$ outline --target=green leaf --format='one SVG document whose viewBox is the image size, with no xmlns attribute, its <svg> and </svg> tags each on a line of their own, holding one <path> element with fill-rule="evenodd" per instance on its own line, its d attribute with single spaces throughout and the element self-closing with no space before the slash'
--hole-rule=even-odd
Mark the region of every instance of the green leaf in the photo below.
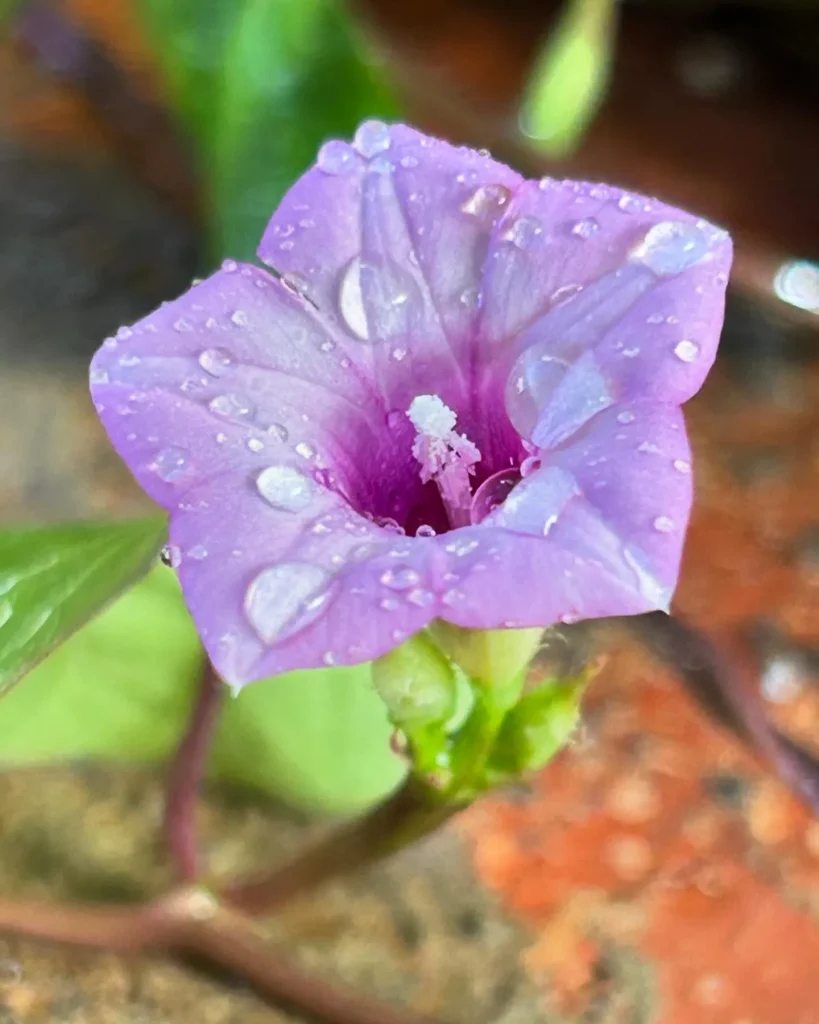
<svg viewBox="0 0 819 1024">
<path fill-rule="evenodd" d="M 137 0 L 137 10 L 160 66 L 173 108 L 200 149 L 202 158 L 210 151 L 215 124 L 215 111 L 221 86 L 223 55 L 232 26 L 246 4 L 246 0 Z"/>
<path fill-rule="evenodd" d="M 13 528 L 0 533 L 0 689 L 2 693 L 149 569 L 166 535 L 166 520 L 156 517 L 132 522 L 86 523 Z"/>
<path fill-rule="evenodd" d="M 201 644 L 182 600 L 175 574 L 161 566 L 62 646 L 0 703 L 0 765 L 43 763 L 81 758 L 134 763 L 165 761 L 174 750 L 185 727 L 202 668 Z M 343 813 L 368 805 L 389 791 L 402 776 L 402 765 L 390 750 L 385 708 L 371 687 L 369 665 L 356 668 L 298 672 L 253 684 L 234 698 L 227 696 L 212 760 L 212 774 L 307 808 Z"/>
<path fill-rule="evenodd" d="M 350 137 L 358 123 L 368 117 L 393 118 L 396 106 L 374 67 L 367 63 L 342 6 L 335 0 L 246 0 L 225 54 L 220 108 L 212 113 L 217 123 L 210 200 L 213 205 L 214 244 L 218 254 L 247 259 L 253 255 L 267 221 L 288 187 L 314 160 L 320 144 L 330 136 Z"/>
<path fill-rule="evenodd" d="M 540 149 L 553 159 L 568 156 L 578 144 L 602 101 L 608 85 L 614 49 L 617 3 L 613 0 L 568 0 L 566 8 L 548 37 L 530 78 L 520 116 L 520 128 Z"/>
</svg>

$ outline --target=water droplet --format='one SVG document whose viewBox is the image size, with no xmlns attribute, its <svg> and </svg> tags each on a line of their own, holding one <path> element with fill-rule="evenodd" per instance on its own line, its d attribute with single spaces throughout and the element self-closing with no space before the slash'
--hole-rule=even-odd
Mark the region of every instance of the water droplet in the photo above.
<svg viewBox="0 0 819 1024">
<path fill-rule="evenodd" d="M 400 159 L 400 164 L 403 168 L 408 169 L 414 168 L 418 166 L 418 161 L 416 157 L 410 155 L 406 155 Z"/>
<path fill-rule="evenodd" d="M 334 350 L 336 346 L 334 341 L 330 339 L 326 339 L 320 343 L 319 347 L 322 352 L 328 353 Z"/>
<path fill-rule="evenodd" d="M 380 580 L 382 584 L 390 589 L 398 591 L 406 590 L 416 586 L 420 581 L 420 576 L 414 569 L 407 567 L 399 567 L 395 569 L 389 569 L 382 573 Z"/>
<path fill-rule="evenodd" d="M 389 149 L 391 143 L 390 130 L 386 124 L 377 120 L 369 120 L 362 123 L 357 130 L 354 137 L 353 144 L 361 155 L 369 159 Z"/>
<path fill-rule="evenodd" d="M 264 450 L 264 443 L 259 438 L 251 437 L 246 442 L 248 449 L 254 453 L 258 453 Z"/>
<path fill-rule="evenodd" d="M 167 544 L 161 549 L 160 558 L 164 565 L 173 568 L 177 568 L 181 563 L 181 551 L 177 545 Z"/>
<path fill-rule="evenodd" d="M 665 319 L 662 314 L 656 313 L 658 314 L 652 314 L 647 317 L 647 323 L 652 324 L 658 324 L 663 323 Z"/>
<path fill-rule="evenodd" d="M 298 442 L 295 446 L 296 453 L 306 460 L 312 459 L 315 455 L 315 449 L 305 442 Z"/>
<path fill-rule="evenodd" d="M 416 529 L 416 537 L 429 538 L 436 536 L 437 534 L 436 530 L 431 525 L 423 524 Z"/>
<path fill-rule="evenodd" d="M 151 463 L 151 467 L 159 478 L 166 482 L 171 483 L 181 478 L 187 471 L 190 465 L 187 452 L 182 448 L 171 446 L 158 452 Z"/>
<path fill-rule="evenodd" d="M 221 265 L 222 270 L 227 273 L 232 273 L 236 271 L 238 267 L 238 265 L 236 261 L 232 259 L 224 259 Z"/>
<path fill-rule="evenodd" d="M 345 323 L 354 334 L 363 340 L 369 340 L 369 329 L 363 303 L 360 278 L 361 268 L 360 258 L 356 257 L 348 265 L 342 275 L 339 291 L 339 303 L 341 315 Z"/>
<path fill-rule="evenodd" d="M 478 306 L 480 297 L 480 292 L 478 288 L 470 287 L 462 291 L 459 297 L 460 304 L 468 308 L 474 308 Z"/>
<path fill-rule="evenodd" d="M 483 220 L 494 221 L 499 215 L 508 202 L 511 194 L 509 190 L 503 186 L 491 184 L 482 186 L 473 192 L 461 205 L 461 210 L 465 213 Z"/>
<path fill-rule="evenodd" d="M 230 319 L 234 325 L 242 327 L 247 326 L 249 322 L 249 318 L 247 314 L 244 310 L 238 309 L 231 314 Z"/>
<path fill-rule="evenodd" d="M 571 233 L 576 236 L 585 239 L 590 238 L 597 234 L 600 228 L 599 222 L 593 218 L 585 218 L 576 222 L 571 229 Z"/>
<path fill-rule="evenodd" d="M 442 603 L 450 607 L 464 600 L 466 595 L 460 590 L 452 588 L 454 589 L 447 590 L 442 596 Z"/>
<path fill-rule="evenodd" d="M 263 470 L 256 478 L 256 486 L 260 494 L 269 505 L 280 510 L 290 512 L 298 512 L 309 506 L 317 491 L 317 486 L 314 480 L 292 467 L 284 465 L 273 465 Z"/>
<path fill-rule="evenodd" d="M 336 176 L 347 174 L 354 170 L 356 163 L 355 155 L 351 147 L 346 142 L 339 140 L 330 140 L 322 145 L 317 156 L 317 167 L 327 174 Z"/>
<path fill-rule="evenodd" d="M 408 349 L 404 348 L 394 348 L 391 353 L 391 358 L 396 361 L 400 362 L 404 360 L 407 354 Z"/>
<path fill-rule="evenodd" d="M 664 221 L 655 225 L 649 230 L 641 243 L 632 250 L 631 257 L 649 267 L 654 273 L 662 276 L 679 273 L 700 261 L 707 253 L 709 244 L 707 236 L 696 224 L 674 221 Z"/>
<path fill-rule="evenodd" d="M 640 348 L 635 346 L 636 347 L 628 348 L 624 349 L 622 353 L 623 357 L 628 358 L 636 358 L 640 353 Z"/>
<path fill-rule="evenodd" d="M 394 598 L 384 598 L 379 603 L 380 609 L 387 611 L 395 611 L 401 606 L 398 600 Z"/>
<path fill-rule="evenodd" d="M 617 421 L 622 424 L 628 424 L 634 422 L 636 417 L 634 413 L 628 410 L 624 410 L 617 415 Z"/>
<path fill-rule="evenodd" d="M 445 549 L 448 553 L 453 554 L 457 557 L 463 557 L 475 551 L 479 546 L 479 541 L 473 538 L 466 537 L 456 538 L 446 545 Z"/>
<path fill-rule="evenodd" d="M 109 381 L 109 376 L 107 372 L 93 365 L 90 371 L 90 384 L 107 384 Z"/>
<path fill-rule="evenodd" d="M 188 319 L 181 317 L 174 322 L 173 327 L 175 331 L 182 333 L 191 332 L 193 329 L 193 324 Z"/>
<path fill-rule="evenodd" d="M 256 576 L 245 594 L 245 611 L 252 626 L 263 642 L 270 644 L 308 625 L 318 617 L 329 596 L 328 584 L 330 578 L 326 572 L 317 566 L 308 563 L 292 562 L 281 564 L 265 569 Z"/>
<path fill-rule="evenodd" d="M 252 417 L 255 412 L 255 405 L 248 399 L 236 394 L 229 393 L 217 396 L 210 401 L 208 407 L 215 414 L 227 419 L 246 420 Z"/>
<path fill-rule="evenodd" d="M 691 474 L 691 465 L 689 461 L 678 459 L 673 461 L 673 466 L 676 471 L 682 474 Z"/>
<path fill-rule="evenodd" d="M 543 242 L 543 224 L 535 218 L 530 216 L 523 216 L 515 220 L 502 234 L 502 240 L 510 242 L 523 251 L 538 248 Z"/>
<path fill-rule="evenodd" d="M 541 458 L 539 456 L 529 455 L 521 462 L 520 469 L 520 474 L 523 479 L 527 477 L 541 468 L 542 462 Z"/>
<path fill-rule="evenodd" d="M 422 588 L 413 588 L 406 596 L 406 600 L 410 603 L 419 607 L 430 607 L 435 601 L 435 596 L 433 592 Z"/>
<path fill-rule="evenodd" d="M 235 367 L 235 361 L 229 352 L 223 348 L 211 348 L 203 351 L 198 358 L 199 365 L 208 373 L 214 377 L 222 377 Z"/>
<path fill-rule="evenodd" d="M 287 429 L 283 424 L 277 423 L 273 423 L 268 429 L 268 434 L 272 435 L 282 442 L 286 442 L 289 437 L 289 433 Z"/>
<path fill-rule="evenodd" d="M 187 553 L 190 558 L 196 560 L 205 560 L 208 556 L 208 551 L 206 547 L 200 544 L 201 545 L 196 545 L 189 549 Z"/>
<path fill-rule="evenodd" d="M 674 353 L 682 362 L 691 363 L 695 361 L 699 354 L 699 346 L 691 340 L 682 340 L 674 347 Z"/>
<path fill-rule="evenodd" d="M 662 454 L 661 449 L 654 443 L 647 441 L 643 441 L 638 447 L 638 452 L 646 454 Z"/>
<path fill-rule="evenodd" d="M 628 194 L 623 194 L 618 201 L 617 205 L 620 210 L 629 213 L 636 213 L 643 211 L 643 202 L 636 196 Z"/>
<path fill-rule="evenodd" d="M 672 532 L 675 526 L 674 521 L 670 518 L 666 516 L 659 516 L 653 520 L 653 527 L 659 532 L 666 533 Z"/>
</svg>

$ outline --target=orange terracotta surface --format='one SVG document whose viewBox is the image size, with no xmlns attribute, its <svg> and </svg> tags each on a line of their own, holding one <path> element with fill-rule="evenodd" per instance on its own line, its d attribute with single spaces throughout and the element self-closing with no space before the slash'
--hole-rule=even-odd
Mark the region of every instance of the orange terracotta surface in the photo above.
<svg viewBox="0 0 819 1024">
<path fill-rule="evenodd" d="M 644 1014 L 622 1018 L 669 1024 L 814 1024 L 819 1021 L 819 822 L 745 750 L 714 726 L 688 697 L 671 670 L 659 667 L 632 646 L 625 645 L 592 687 L 586 703 L 586 723 L 574 746 L 535 779 L 528 795 L 498 796 L 471 810 L 459 824 L 472 843 L 477 873 L 509 908 L 532 926 L 533 940 L 525 964 L 554 1002 L 574 1020 L 592 1013 L 605 993 L 633 1008 L 642 998 Z M 780 397 L 754 395 L 721 373 L 689 407 L 695 453 L 697 501 L 676 607 L 717 638 L 732 639 L 762 620 L 778 628 L 789 644 L 816 643 L 819 609 L 819 569 L 800 547 L 819 510 L 819 370 L 806 367 L 782 373 Z M 816 749 L 819 745 L 819 687 L 806 667 L 783 702 L 767 705 L 783 725 Z M 770 459 L 757 482 L 743 482 L 742 459 Z M 637 971 L 617 974 L 612 965 L 634 957 Z"/>
</svg>

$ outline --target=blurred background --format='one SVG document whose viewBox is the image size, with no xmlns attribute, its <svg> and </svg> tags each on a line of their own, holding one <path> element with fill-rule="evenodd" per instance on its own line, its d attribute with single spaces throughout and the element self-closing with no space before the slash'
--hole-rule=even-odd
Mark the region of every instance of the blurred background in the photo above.
<svg viewBox="0 0 819 1024">
<path fill-rule="evenodd" d="M 819 7 L 815 0 L 642 0 L 362 0 L 344 5 L 333 0 L 0 0 L 0 518 L 9 523 L 141 512 L 148 506 L 107 445 L 86 393 L 87 360 L 102 338 L 183 290 L 224 256 L 250 257 L 271 209 L 327 136 L 348 136 L 364 117 L 401 118 L 449 139 L 484 147 L 525 173 L 610 181 L 685 207 L 731 230 L 737 252 L 720 359 L 705 389 L 687 408 L 696 459 L 696 503 L 676 609 L 752 665 L 754 694 L 783 728 L 819 753 Z M 695 708 L 672 673 L 625 642 L 589 698 L 586 729 L 579 742 L 526 789 L 481 803 L 445 835 L 357 888 L 352 884 L 284 916 L 272 938 L 306 947 L 308 962 L 452 1020 L 782 1024 L 819 1023 L 819 827 L 787 790 Z M 148 888 L 159 870 L 151 843 L 160 793 L 143 775 L 85 769 L 9 772 L 0 779 L 0 880 L 48 894 L 120 893 L 134 872 Z M 9 944 L 0 947 L 0 1021 L 249 1021 L 277 1019 L 250 998 L 172 966 L 127 967 Z M 297 822 L 266 817 L 253 804 L 209 796 L 205 828 L 225 870 L 298 834 Z"/>
</svg>

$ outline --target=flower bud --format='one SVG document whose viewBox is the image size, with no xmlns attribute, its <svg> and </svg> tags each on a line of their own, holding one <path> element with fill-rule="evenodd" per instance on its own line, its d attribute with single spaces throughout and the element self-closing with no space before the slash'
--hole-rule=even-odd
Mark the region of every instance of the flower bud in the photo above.
<svg viewBox="0 0 819 1024">
<path fill-rule="evenodd" d="M 455 674 L 450 663 L 429 635 L 420 632 L 400 646 L 373 662 L 372 673 L 375 688 L 387 706 L 391 721 L 400 728 L 413 729 L 447 721 L 455 711 L 457 691 Z"/>
</svg>

